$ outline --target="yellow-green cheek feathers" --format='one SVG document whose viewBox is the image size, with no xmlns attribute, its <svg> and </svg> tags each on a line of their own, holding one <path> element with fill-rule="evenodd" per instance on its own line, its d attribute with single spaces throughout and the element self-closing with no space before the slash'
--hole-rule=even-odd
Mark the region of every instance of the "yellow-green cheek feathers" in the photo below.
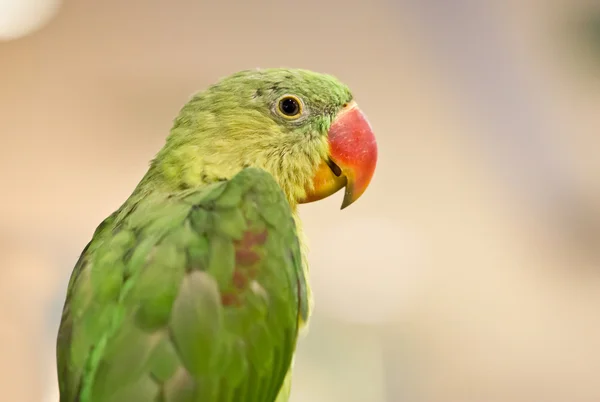
<svg viewBox="0 0 600 402">
<path fill-rule="evenodd" d="M 280 142 L 249 140 L 241 149 L 228 148 L 227 144 L 218 145 L 209 141 L 201 143 L 191 143 L 174 149 L 166 156 L 157 158 L 148 175 L 158 174 L 163 176 L 163 182 L 180 189 L 198 187 L 215 181 L 229 179 L 245 167 L 252 166 L 262 168 L 271 174 L 281 187 L 293 210 L 295 210 L 298 199 L 305 198 L 307 190 L 313 190 L 313 179 L 320 164 L 328 156 L 329 146 L 326 135 L 315 133 L 308 138 L 284 137 Z"/>
</svg>

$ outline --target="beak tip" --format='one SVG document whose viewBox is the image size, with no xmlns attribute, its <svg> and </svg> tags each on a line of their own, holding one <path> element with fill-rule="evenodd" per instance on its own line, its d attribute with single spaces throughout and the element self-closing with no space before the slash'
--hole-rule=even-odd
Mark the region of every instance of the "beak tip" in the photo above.
<svg viewBox="0 0 600 402">
<path fill-rule="evenodd" d="M 359 197 L 356 197 L 352 183 L 348 182 L 346 186 L 346 189 L 343 201 L 340 209 L 342 210 L 346 208 L 355 202 Z"/>
</svg>

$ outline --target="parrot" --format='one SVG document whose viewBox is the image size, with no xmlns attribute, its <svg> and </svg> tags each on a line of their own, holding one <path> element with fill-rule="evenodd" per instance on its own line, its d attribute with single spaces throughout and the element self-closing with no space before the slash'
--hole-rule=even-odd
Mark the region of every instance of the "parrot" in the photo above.
<svg viewBox="0 0 600 402">
<path fill-rule="evenodd" d="M 238 71 L 193 94 L 176 116 L 163 146 L 150 162 L 146 173 L 122 205 L 99 224 L 75 264 L 68 283 L 56 343 L 56 365 L 61 402 L 286 402 L 290 397 L 292 368 L 299 334 L 304 334 L 313 306 L 308 276 L 307 249 L 297 206 L 319 200 L 345 189 L 341 210 L 355 202 L 369 187 L 377 162 L 377 143 L 370 122 L 357 104 L 349 87 L 332 75 L 294 68 L 266 68 Z"/>
</svg>

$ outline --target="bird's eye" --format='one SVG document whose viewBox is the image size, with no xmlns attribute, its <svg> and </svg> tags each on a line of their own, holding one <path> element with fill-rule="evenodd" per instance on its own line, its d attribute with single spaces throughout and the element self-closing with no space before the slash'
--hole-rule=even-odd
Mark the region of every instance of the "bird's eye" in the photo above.
<svg viewBox="0 0 600 402">
<path fill-rule="evenodd" d="M 302 103 L 296 96 L 286 95 L 279 100 L 277 109 L 280 114 L 287 118 L 295 118 L 301 115 L 302 111 Z"/>
</svg>

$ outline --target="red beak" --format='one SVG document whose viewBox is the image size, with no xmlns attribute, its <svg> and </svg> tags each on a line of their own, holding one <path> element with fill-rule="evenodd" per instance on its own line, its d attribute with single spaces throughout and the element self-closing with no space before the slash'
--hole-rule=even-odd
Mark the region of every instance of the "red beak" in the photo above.
<svg viewBox="0 0 600 402">
<path fill-rule="evenodd" d="M 316 201 L 335 193 L 343 187 L 347 187 L 341 209 L 343 209 L 357 200 L 367 188 L 371 180 L 375 170 L 378 155 L 376 140 L 370 125 L 361 110 L 353 102 L 339 112 L 329 130 L 328 135 L 330 149 L 329 160 L 323 161 L 317 171 L 313 182 L 314 188 L 307 190 L 307 197 L 299 202 L 304 203 Z"/>
</svg>

